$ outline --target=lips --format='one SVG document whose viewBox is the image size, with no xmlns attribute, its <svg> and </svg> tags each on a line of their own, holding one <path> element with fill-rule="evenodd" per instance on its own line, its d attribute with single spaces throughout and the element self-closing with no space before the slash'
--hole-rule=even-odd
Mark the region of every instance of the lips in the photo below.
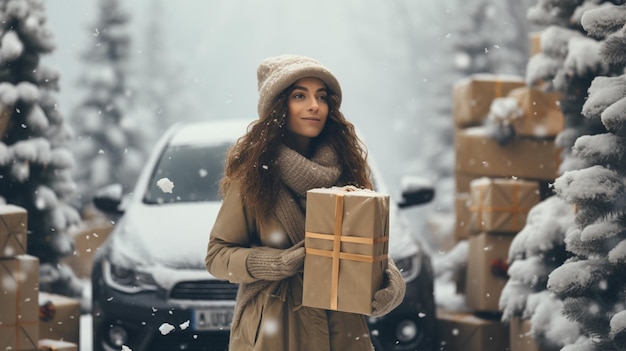
<svg viewBox="0 0 626 351">
<path fill-rule="evenodd" d="M 317 117 L 304 117 L 301 119 L 311 121 L 319 121 L 317 122 L 321 121 L 321 119 Z"/>
</svg>

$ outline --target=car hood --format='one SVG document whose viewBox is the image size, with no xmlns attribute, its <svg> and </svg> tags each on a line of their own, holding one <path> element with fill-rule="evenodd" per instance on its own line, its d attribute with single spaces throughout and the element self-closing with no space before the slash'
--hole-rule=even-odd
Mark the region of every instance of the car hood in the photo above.
<svg viewBox="0 0 626 351">
<path fill-rule="evenodd" d="M 204 262 L 210 232 L 220 207 L 221 202 L 197 202 L 193 203 L 164 204 L 156 205 L 138 204 L 129 208 L 115 230 L 112 236 L 111 249 L 112 259 L 119 264 L 140 265 L 156 265 L 179 269 L 205 269 Z"/>
<path fill-rule="evenodd" d="M 220 208 L 221 202 L 199 202 L 195 203 L 164 204 L 156 205 L 138 204 L 129 208 L 120 222 L 116 227 L 111 243 L 111 255 L 114 262 L 130 267 L 137 265 L 145 267 L 150 266 L 162 266 L 174 269 L 196 269 L 205 270 L 204 260 L 210 232 Z M 421 248 L 415 237 L 411 232 L 404 218 L 398 212 L 397 208 L 393 207 L 390 210 L 390 230 L 389 255 L 395 259 L 399 259 L 420 253 Z"/>
</svg>

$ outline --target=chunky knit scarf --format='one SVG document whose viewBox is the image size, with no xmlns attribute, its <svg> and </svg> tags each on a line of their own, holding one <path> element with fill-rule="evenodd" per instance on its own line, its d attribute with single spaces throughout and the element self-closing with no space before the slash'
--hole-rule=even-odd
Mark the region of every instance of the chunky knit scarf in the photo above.
<svg viewBox="0 0 626 351">
<path fill-rule="evenodd" d="M 325 187 L 330 187 L 338 183 L 341 173 L 337 153 L 328 145 L 320 146 L 312 158 L 308 159 L 286 146 L 281 144 L 277 153 L 277 165 L 282 186 L 278 193 L 274 212 L 277 218 L 287 233 L 292 245 L 296 244 L 304 240 L 305 226 L 306 192 L 312 188 Z M 262 291 L 272 284 L 282 284 L 279 282 L 261 280 L 252 283 L 240 284 L 238 295 L 238 301 L 233 318 L 232 328 L 237 329 L 244 307 Z"/>
</svg>

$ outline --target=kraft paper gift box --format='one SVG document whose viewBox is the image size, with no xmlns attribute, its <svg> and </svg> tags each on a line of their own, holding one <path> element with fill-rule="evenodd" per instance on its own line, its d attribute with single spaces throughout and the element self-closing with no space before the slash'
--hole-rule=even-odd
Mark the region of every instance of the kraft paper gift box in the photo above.
<svg viewBox="0 0 626 351">
<path fill-rule="evenodd" d="M 40 339 L 38 342 L 38 350 L 43 351 L 77 351 L 77 344 L 61 340 L 45 339 Z"/>
<path fill-rule="evenodd" d="M 85 222 L 70 233 L 74 240 L 75 247 L 74 254 L 63 258 L 63 262 L 67 263 L 73 270 L 76 275 L 81 278 L 87 278 L 91 276 L 91 272 L 93 265 L 93 256 L 102 244 L 108 237 L 113 227 L 109 220 L 90 220 Z"/>
<path fill-rule="evenodd" d="M 0 140 L 4 140 L 5 134 L 10 127 L 11 123 L 11 116 L 13 112 L 13 105 L 10 105 L 0 104 Z"/>
<path fill-rule="evenodd" d="M 546 180 L 553 180 L 557 178 L 560 161 L 561 149 L 555 146 L 554 139 L 550 138 L 544 139 L 517 137 L 505 145 L 501 145 L 489 136 L 484 127 L 474 127 L 455 131 L 455 171 L 461 174 L 503 178 L 514 177 L 521 179 Z"/>
<path fill-rule="evenodd" d="M 377 192 L 349 187 L 311 189 L 307 193 L 305 254 L 303 285 L 303 299 L 302 304 L 306 306 L 369 315 L 372 311 L 371 303 L 375 292 L 382 288 L 384 273 L 388 263 L 387 259 L 389 232 L 389 196 Z"/>
<path fill-rule="evenodd" d="M 520 87 L 509 92 L 508 97 L 515 99 L 524 112 L 520 118 L 515 118 L 511 120 L 512 125 L 517 135 L 531 137 L 544 138 L 551 137 L 553 138 L 564 129 L 564 117 L 559 105 L 562 94 L 555 92 L 546 92 L 538 88 L 526 87 Z"/>
<path fill-rule="evenodd" d="M 509 324 L 510 336 L 510 351 L 539 351 L 540 349 L 536 341 L 530 333 L 531 329 L 531 323 L 529 319 L 522 319 L 518 317 L 515 317 L 510 320 Z"/>
<path fill-rule="evenodd" d="M 455 82 L 453 86 L 453 113 L 455 125 L 460 128 L 481 125 L 486 118 L 490 110 L 492 101 L 496 98 L 505 97 L 513 89 L 521 87 L 525 85 L 525 81 L 523 77 L 515 75 L 499 75 L 482 73 L 469 76 Z"/>
<path fill-rule="evenodd" d="M 39 278 L 39 259 L 29 255 L 20 255 L 12 258 L 0 258 L 0 350 L 36 350 L 38 337 L 38 306 L 37 301 Z"/>
<path fill-rule="evenodd" d="M 501 292 L 508 280 L 508 254 L 510 245 L 515 236 L 509 235 L 503 235 L 488 233 L 481 233 L 481 234 L 469 236 L 469 247 L 466 277 L 466 291 L 465 298 L 467 306 L 474 311 L 481 312 L 488 312 L 499 313 L 499 301 Z"/>
<path fill-rule="evenodd" d="M 472 180 L 482 177 L 481 175 L 467 174 L 460 172 L 456 171 L 454 172 L 455 190 L 456 193 L 469 193 L 470 189 L 470 184 Z"/>
<path fill-rule="evenodd" d="M 41 339 L 46 339 L 61 340 L 74 343 L 80 346 L 80 300 L 56 294 L 45 292 L 40 292 L 38 297 L 39 309 L 39 335 Z"/>
<path fill-rule="evenodd" d="M 454 236 L 457 241 L 464 240 L 469 237 L 470 211 L 470 193 L 456 193 L 455 196 L 455 231 Z"/>
<path fill-rule="evenodd" d="M 13 205 L 0 205 L 0 258 L 7 258 L 25 254 L 27 253 L 27 211 L 21 207 Z"/>
<path fill-rule="evenodd" d="M 470 233 L 492 232 L 517 234 L 525 225 L 528 213 L 532 207 L 540 202 L 539 182 L 514 179 L 491 178 L 483 177 L 472 181 L 470 187 L 470 206 L 469 229 Z"/>
<path fill-rule="evenodd" d="M 506 325 L 495 319 L 487 319 L 468 313 L 437 310 L 437 323 L 440 341 L 439 351 L 484 351 L 488 350 L 501 351 L 508 350 L 509 344 L 509 332 Z"/>
</svg>

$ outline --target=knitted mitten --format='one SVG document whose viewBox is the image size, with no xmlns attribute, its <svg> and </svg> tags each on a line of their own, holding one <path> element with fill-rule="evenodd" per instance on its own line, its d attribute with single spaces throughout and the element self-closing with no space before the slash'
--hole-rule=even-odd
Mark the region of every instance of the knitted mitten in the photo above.
<svg viewBox="0 0 626 351">
<path fill-rule="evenodd" d="M 374 298 L 372 305 L 373 310 L 371 315 L 376 317 L 384 315 L 390 312 L 398 306 L 402 301 L 404 297 L 406 289 L 406 286 L 401 274 L 397 267 L 390 261 L 388 268 L 385 272 L 385 283 L 384 288 L 378 291 L 374 294 Z"/>
<path fill-rule="evenodd" d="M 302 270 L 305 256 L 304 241 L 286 249 L 278 249 L 266 247 L 255 247 L 248 256 L 246 263 L 248 271 L 252 276 L 258 279 L 276 281 L 292 276 Z"/>
</svg>

